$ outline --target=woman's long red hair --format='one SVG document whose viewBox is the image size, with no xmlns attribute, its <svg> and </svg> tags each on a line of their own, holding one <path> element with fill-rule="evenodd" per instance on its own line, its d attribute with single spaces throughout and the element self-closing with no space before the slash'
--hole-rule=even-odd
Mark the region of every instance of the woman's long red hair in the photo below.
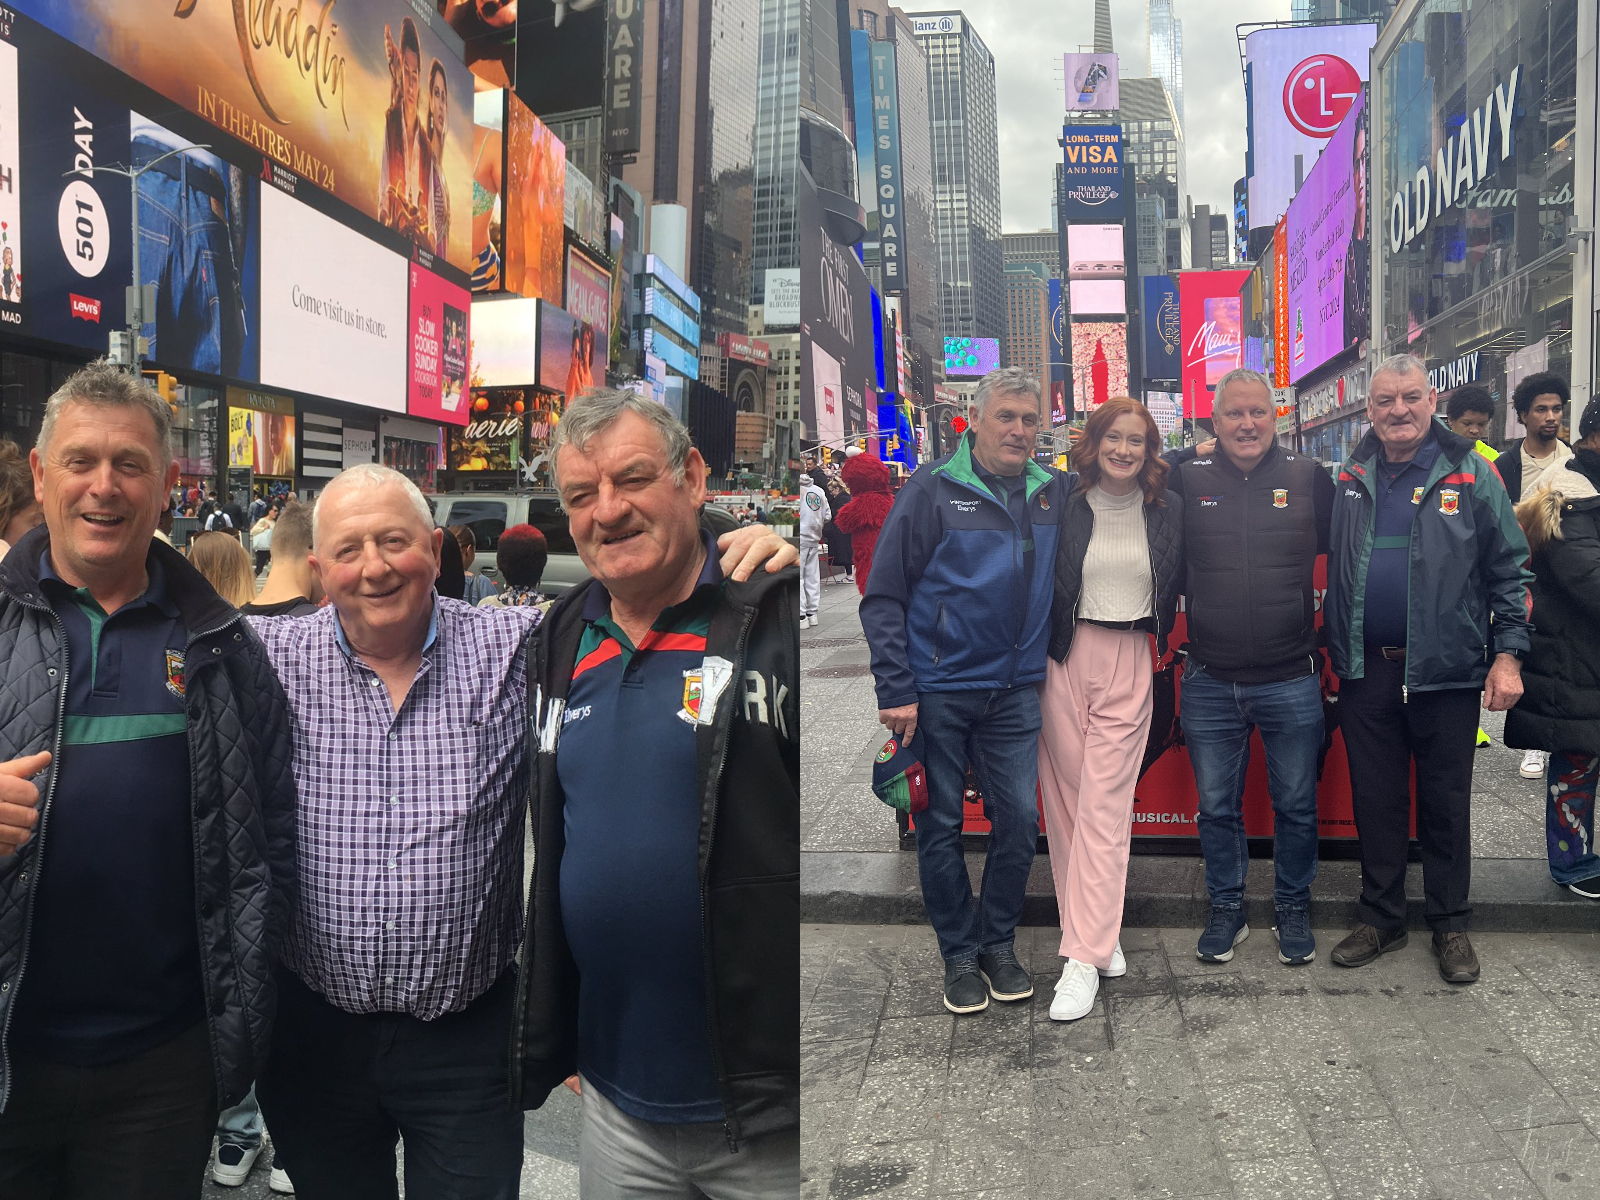
<svg viewBox="0 0 1600 1200">
<path fill-rule="evenodd" d="M 1085 432 L 1071 453 L 1071 465 L 1080 475 L 1078 489 L 1085 491 L 1099 483 L 1101 474 L 1098 459 L 1099 444 L 1115 422 L 1122 416 L 1131 414 L 1142 419 L 1145 427 L 1145 457 L 1137 478 L 1147 504 L 1163 505 L 1169 468 L 1160 455 L 1163 440 L 1153 417 L 1141 403 L 1129 397 L 1115 397 L 1093 410 L 1087 420 Z"/>
</svg>

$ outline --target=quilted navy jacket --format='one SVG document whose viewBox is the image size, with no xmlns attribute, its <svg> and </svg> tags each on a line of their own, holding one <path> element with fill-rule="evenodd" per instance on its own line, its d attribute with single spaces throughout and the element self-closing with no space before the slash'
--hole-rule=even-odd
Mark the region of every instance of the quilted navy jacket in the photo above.
<svg viewBox="0 0 1600 1200">
<path fill-rule="evenodd" d="M 185 689 L 191 769 L 198 932 L 218 1099 L 226 1107 L 243 1098 L 264 1059 L 275 999 L 271 970 L 288 925 L 296 879 L 295 808 L 288 702 L 260 642 L 241 616 L 171 546 L 153 545 L 189 632 Z M 39 590 L 38 564 L 49 537 L 42 524 L 21 539 L 0 564 L 0 762 L 48 750 L 59 756 L 67 670 L 64 630 Z M 48 840 L 53 767 L 39 777 L 43 809 L 33 837 L 14 855 L 0 858 L 0 1112 L 10 1097 L 10 1021 L 12 1007 L 26 980 L 33 897 L 40 869 L 40 846 Z"/>
</svg>

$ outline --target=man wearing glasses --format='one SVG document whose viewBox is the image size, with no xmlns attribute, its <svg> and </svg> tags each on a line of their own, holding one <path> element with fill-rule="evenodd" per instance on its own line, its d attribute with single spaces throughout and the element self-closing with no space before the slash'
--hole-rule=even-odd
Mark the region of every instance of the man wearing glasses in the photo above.
<svg viewBox="0 0 1600 1200">
<path fill-rule="evenodd" d="M 1032 981 L 1013 955 L 1013 944 L 1037 839 L 1037 746 L 1041 722 L 1036 684 L 1045 676 L 1059 516 L 1066 503 L 1066 478 L 1031 459 L 1042 417 L 1040 384 L 1018 368 L 1001 368 L 980 380 L 971 410 L 972 427 L 953 453 L 919 469 L 901 490 L 880 534 L 860 614 L 871 653 L 881 722 L 890 729 L 894 747 L 919 751 L 926 773 L 929 806 L 915 817 L 921 887 L 945 966 L 945 1006 L 956 1014 L 982 1011 L 991 999 L 1019 1001 L 1032 995 Z M 974 904 L 961 844 L 964 784 L 969 760 L 978 772 L 992 825 L 980 900 Z"/>
</svg>

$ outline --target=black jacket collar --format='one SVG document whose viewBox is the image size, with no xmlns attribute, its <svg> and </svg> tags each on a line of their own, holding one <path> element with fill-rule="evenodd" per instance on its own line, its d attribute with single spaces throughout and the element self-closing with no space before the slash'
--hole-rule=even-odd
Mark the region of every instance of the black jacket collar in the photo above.
<svg viewBox="0 0 1600 1200">
<path fill-rule="evenodd" d="M 223 599 L 181 553 L 160 539 L 152 539 L 149 556 L 161 565 L 168 593 L 191 635 L 215 629 L 237 615 L 237 611 Z M 15 601 L 36 605 L 46 603 L 40 585 L 39 560 L 50 544 L 48 527 L 42 523 L 22 537 L 0 563 L 0 592 Z"/>
<path fill-rule="evenodd" d="M 1459 435 L 1436 419 L 1432 423 L 1432 436 L 1436 438 L 1440 449 L 1440 454 L 1453 468 L 1458 466 L 1476 446 L 1476 442 Z M 1374 461 L 1382 452 L 1382 444 L 1374 431 L 1370 428 L 1350 456 L 1352 462 Z"/>
</svg>

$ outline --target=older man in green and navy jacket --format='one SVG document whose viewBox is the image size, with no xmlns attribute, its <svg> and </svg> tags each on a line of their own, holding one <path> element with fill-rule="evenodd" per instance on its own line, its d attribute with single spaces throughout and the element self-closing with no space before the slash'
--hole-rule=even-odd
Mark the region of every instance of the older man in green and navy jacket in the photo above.
<svg viewBox="0 0 1600 1200">
<path fill-rule="evenodd" d="M 1406 943 L 1405 879 L 1410 809 L 1408 778 L 1415 764 L 1417 831 L 1423 853 L 1425 912 L 1441 974 L 1449 982 L 1470 983 L 1480 970 L 1467 933 L 1470 914 L 1470 799 L 1479 692 L 1490 711 L 1508 710 L 1522 695 L 1520 658 L 1529 650 L 1529 549 L 1497 471 L 1466 439 L 1433 420 L 1437 399 L 1421 360 L 1403 354 L 1384 361 L 1373 375 L 1369 398 L 1370 431 L 1338 473 L 1331 527 L 1325 629 L 1334 669 L 1342 681 L 1339 704 L 1362 859 L 1360 923 L 1331 953 L 1338 965 L 1359 967 Z"/>
<path fill-rule="evenodd" d="M 1032 995 L 1032 982 L 1014 957 L 1013 944 L 1037 839 L 1037 744 L 1041 721 L 1036 686 L 1045 676 L 1059 519 L 1074 476 L 1060 475 L 1031 459 L 1043 413 L 1039 384 L 1017 368 L 1002 368 L 981 379 L 972 408 L 974 427 L 951 454 L 919 469 L 901 490 L 880 534 L 859 612 L 871 653 L 881 719 L 899 745 L 923 729 L 930 806 L 916 817 L 920 877 L 925 903 L 946 967 L 945 1006 L 956 1013 L 976 1012 L 995 999 L 1020 1000 Z M 979 774 L 992 825 L 980 901 L 974 904 L 961 846 L 964 783 L 969 760 Z"/>
</svg>

